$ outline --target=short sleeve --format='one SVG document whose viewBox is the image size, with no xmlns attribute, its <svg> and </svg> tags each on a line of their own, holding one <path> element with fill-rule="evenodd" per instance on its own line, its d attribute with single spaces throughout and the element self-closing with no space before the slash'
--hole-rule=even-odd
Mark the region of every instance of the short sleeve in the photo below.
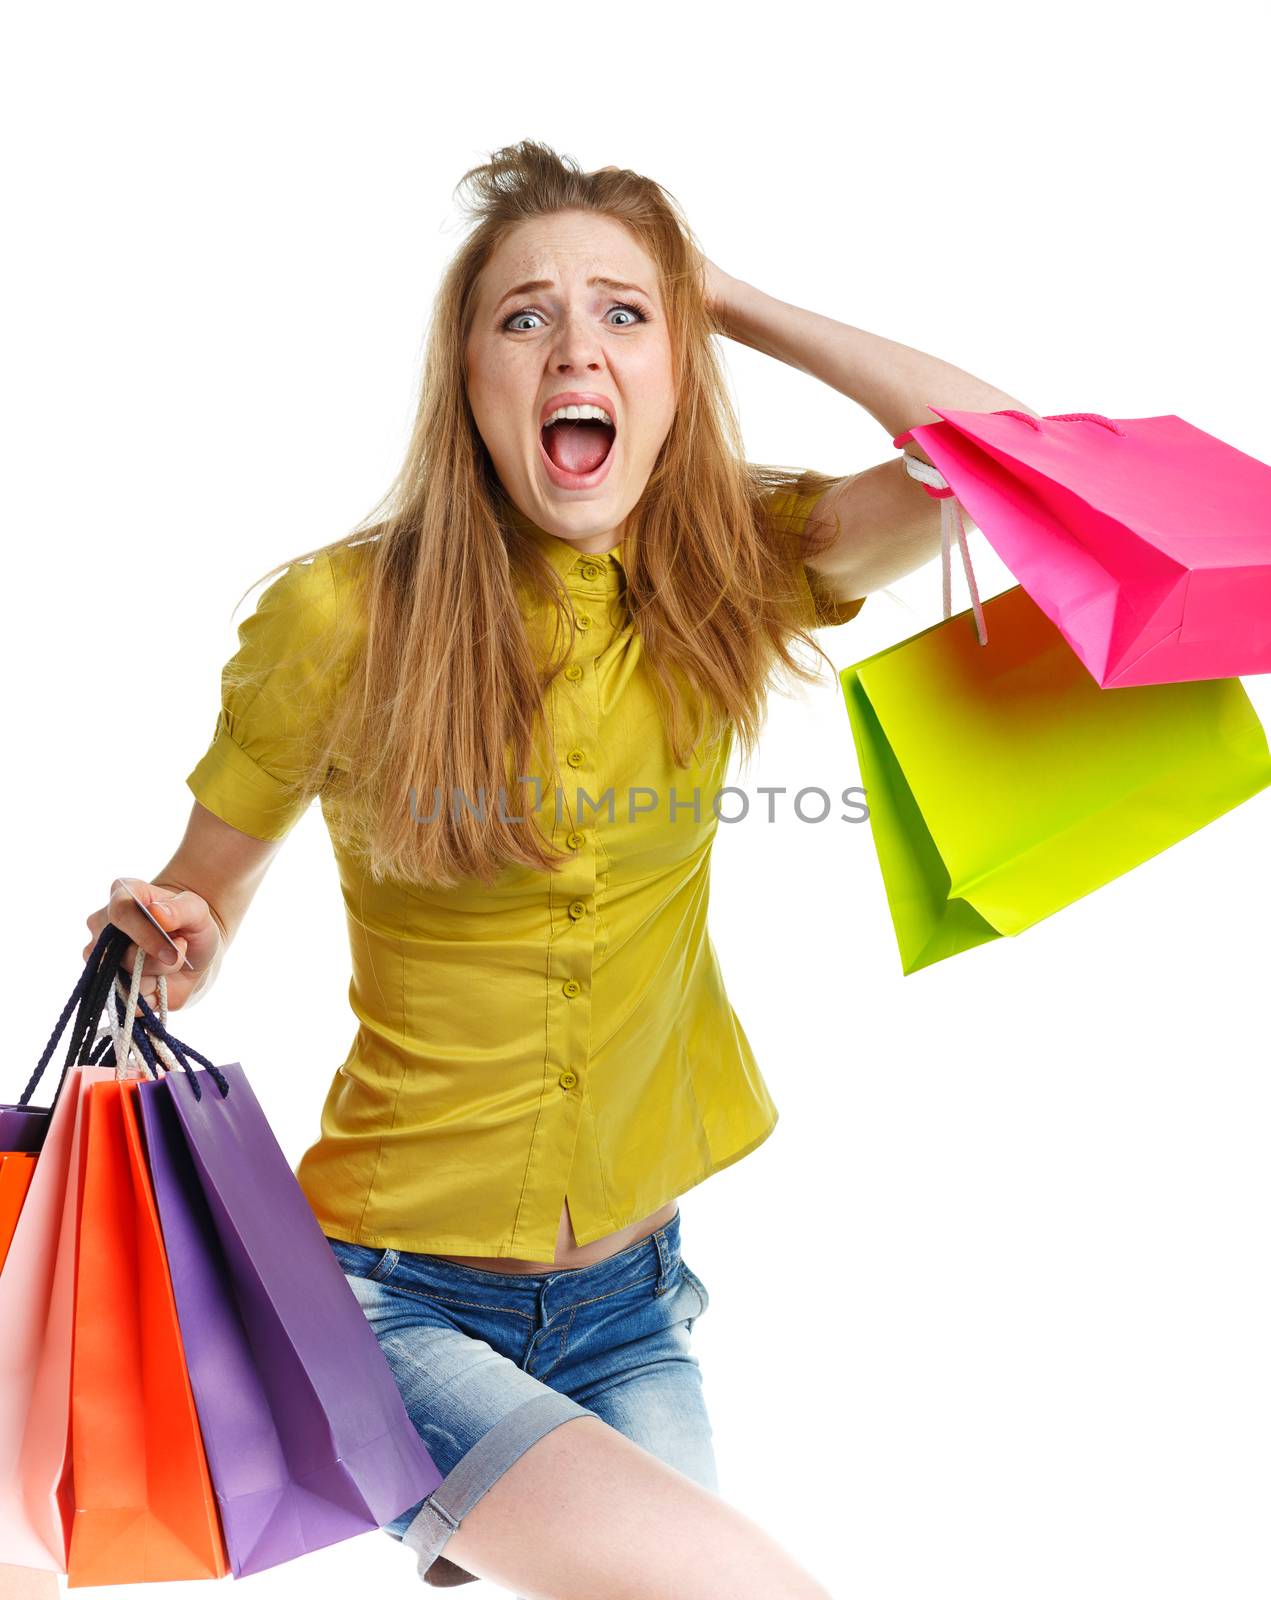
<svg viewBox="0 0 1271 1600">
<path fill-rule="evenodd" d="M 294 563 L 262 592 L 254 612 L 238 626 L 239 649 L 226 663 L 221 674 L 221 701 L 211 742 L 185 781 L 199 803 L 235 828 L 261 840 L 279 840 L 295 825 L 318 791 L 303 782 L 314 750 L 313 741 L 348 669 L 347 652 L 341 649 L 343 596 L 336 581 L 339 568 L 327 551 L 310 560 Z"/>
<path fill-rule="evenodd" d="M 788 540 L 794 562 L 796 579 L 803 605 L 805 625 L 811 627 L 833 626 L 849 622 L 857 616 L 865 602 L 865 596 L 840 600 L 829 592 L 821 575 L 802 560 L 799 551 L 811 512 L 822 491 L 802 492 L 792 488 L 779 490 L 770 495 L 767 504 L 772 522 L 779 535 Z"/>
</svg>

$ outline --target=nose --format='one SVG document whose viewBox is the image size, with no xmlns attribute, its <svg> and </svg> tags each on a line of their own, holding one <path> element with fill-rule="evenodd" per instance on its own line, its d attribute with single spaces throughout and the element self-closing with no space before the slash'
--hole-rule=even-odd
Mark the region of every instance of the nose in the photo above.
<svg viewBox="0 0 1271 1600">
<path fill-rule="evenodd" d="M 559 331 L 552 355 L 553 370 L 564 372 L 582 368 L 595 371 L 602 366 L 599 337 L 587 314 L 581 310 L 564 318 L 559 325 Z"/>
</svg>

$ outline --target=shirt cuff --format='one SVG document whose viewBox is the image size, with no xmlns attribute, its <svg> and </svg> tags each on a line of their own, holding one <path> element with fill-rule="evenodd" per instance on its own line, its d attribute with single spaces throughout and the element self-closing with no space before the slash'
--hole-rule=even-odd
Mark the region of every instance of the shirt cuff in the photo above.
<svg viewBox="0 0 1271 1600">
<path fill-rule="evenodd" d="M 806 599 L 813 619 L 812 627 L 834 626 L 848 622 L 855 618 L 865 603 L 866 596 L 844 599 L 835 597 L 823 588 L 821 575 L 801 562 L 800 570 L 807 593 Z"/>
<path fill-rule="evenodd" d="M 185 780 L 197 801 L 231 826 L 264 842 L 282 839 L 312 802 L 312 796 L 306 796 L 262 768 L 230 735 L 221 712 L 211 744 Z"/>
</svg>

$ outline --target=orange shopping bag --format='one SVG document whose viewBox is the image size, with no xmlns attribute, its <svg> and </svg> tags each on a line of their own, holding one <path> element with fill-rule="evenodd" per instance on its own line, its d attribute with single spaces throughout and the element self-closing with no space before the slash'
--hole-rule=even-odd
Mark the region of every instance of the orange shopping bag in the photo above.
<svg viewBox="0 0 1271 1600">
<path fill-rule="evenodd" d="M 226 1576 L 229 1567 L 187 1370 L 159 1219 L 149 1178 L 136 1101 L 137 1084 L 120 1078 L 94 1084 L 89 1091 L 79 1248 L 75 1282 L 71 1406 L 74 1505 L 68 1556 L 68 1587 Z"/>
<path fill-rule="evenodd" d="M 3 1266 L 33 1176 L 37 1155 L 32 1152 L 0 1152 L 0 1271 Z"/>
</svg>

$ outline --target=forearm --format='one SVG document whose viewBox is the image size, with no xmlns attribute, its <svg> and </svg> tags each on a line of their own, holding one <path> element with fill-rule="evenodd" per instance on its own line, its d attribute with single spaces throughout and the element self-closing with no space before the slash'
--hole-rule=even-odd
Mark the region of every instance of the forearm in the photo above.
<svg viewBox="0 0 1271 1600">
<path fill-rule="evenodd" d="M 730 338 L 816 377 L 863 407 L 893 438 L 916 425 L 938 421 L 929 408 L 933 403 L 947 409 L 981 411 L 1016 409 L 1038 414 L 1015 397 L 939 358 L 778 299 L 739 279 L 729 279 L 718 313 Z"/>
</svg>

